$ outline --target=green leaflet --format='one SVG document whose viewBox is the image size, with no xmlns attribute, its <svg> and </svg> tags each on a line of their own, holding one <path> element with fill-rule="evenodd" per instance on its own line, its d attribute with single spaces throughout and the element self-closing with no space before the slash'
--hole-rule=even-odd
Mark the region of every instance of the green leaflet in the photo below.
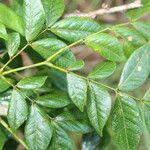
<svg viewBox="0 0 150 150">
<path fill-rule="evenodd" d="M 150 12 L 150 1 L 148 0 L 141 0 L 141 2 L 143 6 L 135 10 L 136 9 L 132 10 L 128 10 L 127 12 L 127 16 L 131 19 L 129 20 L 136 20 L 142 17 Z"/>
<path fill-rule="evenodd" d="M 108 77 L 112 74 L 113 74 L 116 68 L 116 63 L 107 61 L 103 61 L 105 62 L 102 62 L 95 67 L 94 68 L 89 74 L 88 77 L 94 79 L 103 79 Z"/>
<path fill-rule="evenodd" d="M 23 35 L 24 34 L 23 29 L 23 24 L 21 18 L 18 16 L 17 15 L 15 12 L 8 7 L 1 3 L 0 4 L 0 22 L 2 23 L 7 27 L 18 32 Z"/>
<path fill-rule="evenodd" d="M 146 41 L 142 34 L 140 34 L 137 30 L 129 28 L 130 27 L 116 27 L 118 28 L 113 29 L 121 35 L 121 37 L 125 38 L 128 42 L 130 42 L 134 47 L 138 48 L 138 47 L 143 45 L 147 42 Z"/>
<path fill-rule="evenodd" d="M 141 34 L 146 38 L 144 39 L 150 40 L 150 33 L 149 35 L 150 31 L 150 22 L 137 22 L 133 23 L 134 26 L 140 33 Z"/>
<path fill-rule="evenodd" d="M 67 75 L 68 91 L 70 97 L 73 102 L 80 110 L 82 113 L 84 110 L 84 106 L 86 105 L 87 97 L 87 84 L 85 80 L 79 77 L 74 74 L 68 73 Z"/>
<path fill-rule="evenodd" d="M 61 49 L 67 46 L 65 43 L 57 39 L 47 38 L 43 39 L 42 39 L 33 43 L 32 44 L 32 48 L 38 53 L 45 59 L 59 51 Z M 67 67 L 74 62 L 75 62 L 75 58 L 73 54 L 70 49 L 66 49 L 64 53 L 62 53 L 57 57 L 52 61 L 57 65 L 65 68 Z"/>
<path fill-rule="evenodd" d="M 116 98 L 114 108 L 112 114 L 112 128 L 114 136 L 114 139 L 120 150 L 136 150 L 137 146 L 138 145 L 141 133 L 141 123 L 140 116 L 139 112 L 138 107 L 135 101 L 129 97 L 125 95 L 121 95 Z"/>
<path fill-rule="evenodd" d="M 7 33 L 6 29 L 4 25 L 0 23 L 0 38 L 5 39 L 3 40 L 7 40 Z"/>
<path fill-rule="evenodd" d="M 84 67 L 85 64 L 83 60 L 78 60 L 72 63 L 68 66 L 67 70 L 73 71 L 78 70 Z"/>
<path fill-rule="evenodd" d="M 55 91 L 49 94 L 38 97 L 37 101 L 35 102 L 42 106 L 52 108 L 59 108 L 64 107 L 70 104 L 70 101 L 68 96 L 67 93 L 59 90 L 55 90 Z"/>
<path fill-rule="evenodd" d="M 60 126 L 66 130 L 72 132 L 80 133 L 84 134 L 92 131 L 93 130 L 87 118 L 88 117 L 84 115 L 77 111 L 73 111 L 75 110 L 72 111 L 64 112 L 59 115 L 55 118 L 55 122 Z"/>
<path fill-rule="evenodd" d="M 17 130 L 23 123 L 27 118 L 28 113 L 28 109 L 27 104 L 23 95 L 21 95 L 21 93 L 15 90 L 13 90 L 12 95 L 9 106 L 7 118 L 10 126 L 13 131 Z"/>
<path fill-rule="evenodd" d="M 58 149 L 62 150 L 60 149 L 67 150 L 75 150 L 74 146 L 72 141 L 65 131 L 66 130 L 63 130 L 60 126 L 55 123 L 54 122 L 54 127 L 53 136 L 49 149 L 50 150 L 60 150 Z"/>
<path fill-rule="evenodd" d="M 7 83 L 7 82 L 0 78 L 0 93 L 6 91 L 11 85 Z M 14 81 L 14 80 L 10 78 L 6 78 L 7 81 L 11 83 L 15 82 Z"/>
<path fill-rule="evenodd" d="M 131 91 L 137 88 L 143 84 L 146 80 L 150 72 L 150 43 L 146 44 L 135 51 L 134 52 L 131 56 L 126 63 L 122 73 L 120 81 L 118 86 L 120 90 L 125 91 Z"/>
<path fill-rule="evenodd" d="M 101 135 L 102 135 L 102 131 L 105 124 L 108 119 L 110 113 L 111 107 L 111 98 L 108 92 L 105 90 L 100 86 L 94 83 L 90 82 L 89 83 L 88 96 L 87 107 L 87 111 L 89 119 L 92 125 L 95 129 L 98 134 Z"/>
<path fill-rule="evenodd" d="M 140 105 L 143 121 L 144 126 L 150 133 L 150 87 L 146 92 L 143 98 L 143 101 L 141 101 Z"/>
<path fill-rule="evenodd" d="M 111 61 L 120 61 L 124 60 L 124 55 L 123 50 L 121 45 L 117 39 L 117 38 L 114 37 L 108 34 L 104 33 L 100 33 L 94 36 L 92 36 L 85 40 L 85 44 L 89 47 L 93 49 L 93 50 L 97 52 L 105 58 Z"/>
<path fill-rule="evenodd" d="M 102 28 L 97 22 L 96 22 L 91 19 L 84 17 L 69 17 L 67 18 L 66 18 L 56 23 L 52 26 L 50 30 L 57 35 L 62 38 L 70 42 L 75 42 L 80 39 L 85 38 L 89 35 L 92 35 L 90 34 L 95 33 L 103 29 Z"/>
<path fill-rule="evenodd" d="M 45 82 L 47 78 L 46 76 L 35 76 L 31 77 L 27 77 L 23 79 L 18 82 L 17 87 L 21 88 L 22 89 L 28 89 L 26 90 L 36 89 L 40 88 L 43 84 L 44 85 Z"/>
<path fill-rule="evenodd" d="M 3 150 L 3 147 L 7 139 L 7 137 L 3 127 L 0 125 L 0 150 Z"/>
<path fill-rule="evenodd" d="M 47 27 L 49 27 L 55 23 L 61 16 L 63 13 L 65 7 L 65 3 L 64 0 L 40 0 L 42 1 L 46 16 L 46 23 Z"/>
<path fill-rule="evenodd" d="M 47 115 L 37 106 L 33 104 L 31 107 L 30 115 L 29 116 L 25 129 L 25 135 L 26 141 L 28 145 L 30 150 L 46 150 L 50 142 L 52 135 L 52 127 L 50 123 L 49 122 L 49 118 L 47 118 Z"/>
<path fill-rule="evenodd" d="M 24 18 L 25 28 L 24 26 L 26 40 L 29 41 L 30 41 L 36 38 L 37 34 L 38 35 L 42 28 L 44 24 L 45 19 L 45 15 L 44 10 L 42 5 L 41 0 L 24 0 Z"/>
<path fill-rule="evenodd" d="M 20 35 L 16 32 L 8 34 L 8 38 L 6 42 L 6 46 L 8 51 L 9 56 L 11 57 L 17 53 L 20 43 Z"/>
</svg>

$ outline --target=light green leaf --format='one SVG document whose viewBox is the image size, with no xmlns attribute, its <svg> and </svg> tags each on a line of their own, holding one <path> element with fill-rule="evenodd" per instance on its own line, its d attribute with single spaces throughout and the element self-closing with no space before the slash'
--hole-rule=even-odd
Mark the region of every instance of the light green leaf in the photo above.
<svg viewBox="0 0 150 150">
<path fill-rule="evenodd" d="M 1 3 L 0 4 L 0 22 L 6 26 L 7 27 L 18 32 L 23 35 L 24 34 L 23 29 L 23 24 L 21 19 L 15 12 L 5 5 Z"/>
<path fill-rule="evenodd" d="M 130 42 L 134 47 L 138 48 L 138 47 L 143 45 L 147 42 L 146 41 L 142 34 L 140 34 L 137 30 L 129 28 L 130 27 L 116 27 L 118 28 L 113 29 L 121 35 L 121 37 L 125 38 L 128 42 Z"/>
<path fill-rule="evenodd" d="M 4 25 L 0 23 L 0 38 L 1 38 L 5 40 L 7 40 L 7 35 L 8 37 L 6 29 Z"/>
<path fill-rule="evenodd" d="M 20 35 L 17 33 L 16 32 L 8 34 L 8 40 L 6 41 L 6 45 L 8 52 L 9 56 L 11 57 L 17 53 L 20 43 Z"/>
<path fill-rule="evenodd" d="M 90 82 L 89 83 L 88 96 L 87 107 L 87 111 L 89 119 L 92 125 L 95 129 L 98 134 L 102 135 L 102 131 L 104 126 L 105 126 L 106 122 L 108 119 L 110 113 L 111 107 L 111 98 L 108 92 L 98 85 L 94 83 Z"/>
<path fill-rule="evenodd" d="M 141 34 L 146 38 L 144 39 L 150 40 L 150 33 L 149 35 L 150 31 L 150 22 L 136 22 L 133 24 L 134 26 L 140 33 Z"/>
<path fill-rule="evenodd" d="M 94 68 L 89 74 L 88 77 L 94 79 L 103 79 L 108 77 L 112 74 L 113 74 L 116 68 L 116 63 L 107 61 L 103 61 L 105 62 L 102 62 L 95 67 Z"/>
<path fill-rule="evenodd" d="M 52 141 L 50 145 L 49 150 L 60 150 L 58 149 L 62 150 L 60 149 L 67 150 L 73 150 L 75 149 L 73 143 L 71 139 L 63 129 L 55 123 L 54 124 L 54 129 Z"/>
<path fill-rule="evenodd" d="M 46 16 L 46 23 L 47 27 L 50 27 L 52 25 L 60 18 L 64 11 L 65 5 L 65 4 L 64 0 L 40 0 L 42 1 Z"/>
<path fill-rule="evenodd" d="M 78 70 L 84 67 L 85 64 L 83 60 L 78 60 L 76 61 L 71 64 L 70 65 L 70 66 L 66 69 L 72 71 Z"/>
<path fill-rule="evenodd" d="M 7 83 L 7 82 L 0 78 L 0 93 L 6 91 L 11 85 Z M 15 82 L 14 81 L 14 80 L 10 78 L 6 78 L 7 81 L 11 83 Z"/>
<path fill-rule="evenodd" d="M 27 104 L 23 95 L 21 95 L 21 93 L 16 90 L 13 90 L 12 95 L 9 106 L 7 118 L 10 126 L 14 131 L 18 129 L 24 122 L 27 118 L 28 113 L 28 109 Z"/>
<path fill-rule="evenodd" d="M 102 28 L 99 24 L 91 19 L 84 17 L 69 17 L 67 18 L 66 18 L 58 22 L 52 26 L 50 30 L 57 35 L 62 38 L 70 42 L 74 42 L 80 39 L 87 37 L 87 36 L 92 34 L 93 33 L 100 31 Z"/>
<path fill-rule="evenodd" d="M 134 52 L 131 56 L 126 63 L 122 73 L 121 78 L 119 84 L 119 89 L 125 91 L 131 91 L 137 88 L 143 84 L 146 80 L 150 72 L 150 44 L 148 43 L 136 50 Z"/>
<path fill-rule="evenodd" d="M 42 106 L 46 107 L 55 108 L 59 108 L 64 107 L 70 104 L 70 101 L 68 96 L 67 93 L 64 92 L 59 90 L 55 90 L 55 91 L 49 94 L 38 97 L 37 101 L 35 102 Z"/>
<path fill-rule="evenodd" d="M 68 112 L 64 112 L 59 115 L 55 118 L 55 122 L 60 126 L 66 130 L 71 132 L 75 132 L 84 134 L 92 131 L 93 130 L 86 116 L 82 114 L 81 113 L 81 112 L 70 111 Z"/>
<path fill-rule="evenodd" d="M 52 135 L 52 127 L 48 120 L 47 115 L 35 105 L 32 105 L 31 107 L 31 111 L 25 129 L 25 135 L 26 141 L 28 145 L 30 150 L 46 150 L 50 142 Z"/>
<path fill-rule="evenodd" d="M 122 61 L 124 59 L 124 55 L 122 47 L 118 40 L 115 37 L 105 33 L 101 33 L 94 36 L 91 36 L 91 37 L 85 40 L 85 44 L 89 47 L 93 49 L 93 50 L 97 52 L 105 58 L 111 61 Z"/>
<path fill-rule="evenodd" d="M 25 30 L 25 34 L 27 41 L 30 41 L 36 38 L 37 34 L 38 35 L 42 28 L 44 24 L 45 19 L 45 15 L 44 10 L 42 5 L 41 0 L 24 0 L 24 14 Z"/>
<path fill-rule="evenodd" d="M 140 116 L 139 112 L 138 107 L 135 101 L 129 97 L 125 95 L 121 95 L 116 98 L 114 108 L 112 115 L 112 128 L 114 136 L 114 139 L 116 143 L 121 150 L 136 150 L 138 144 L 140 139 L 141 133 L 141 123 Z"/>
<path fill-rule="evenodd" d="M 84 106 L 86 105 L 87 95 L 87 84 L 85 80 L 79 77 L 74 74 L 70 73 L 67 74 L 68 91 L 70 97 L 73 102 L 80 110 L 81 111 L 83 112 L 84 110 Z"/>
<path fill-rule="evenodd" d="M 36 89 L 40 88 L 45 82 L 47 78 L 46 76 L 35 76 L 31 77 L 27 77 L 23 79 L 18 82 L 17 87 L 21 88 L 22 89 L 28 89 L 26 90 Z"/>
<path fill-rule="evenodd" d="M 32 44 L 32 48 L 38 53 L 45 59 L 59 51 L 61 49 L 67 46 L 65 43 L 57 39 L 47 38 L 43 39 L 42 39 L 33 43 Z M 57 65 L 61 67 L 67 67 L 74 62 L 75 62 L 75 58 L 73 54 L 70 49 L 66 49 L 64 53 L 60 53 L 62 54 L 60 55 L 53 60 L 53 62 Z"/>
<path fill-rule="evenodd" d="M 150 13 L 150 1 L 148 0 L 141 0 L 141 2 L 143 6 L 141 8 L 137 8 L 135 11 L 135 9 L 131 10 L 129 10 L 128 9 L 127 14 L 131 21 L 132 20 L 136 20 L 140 18 L 149 13 Z"/>
</svg>

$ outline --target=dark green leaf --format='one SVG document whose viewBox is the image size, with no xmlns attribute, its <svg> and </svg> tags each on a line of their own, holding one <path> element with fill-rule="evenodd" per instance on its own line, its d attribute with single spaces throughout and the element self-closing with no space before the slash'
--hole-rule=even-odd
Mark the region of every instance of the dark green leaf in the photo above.
<svg viewBox="0 0 150 150">
<path fill-rule="evenodd" d="M 7 138 L 6 134 L 4 130 L 0 125 L 0 150 L 3 150 L 3 147 L 7 139 Z"/>
<path fill-rule="evenodd" d="M 113 74 L 116 68 L 116 63 L 107 61 L 103 61 L 105 62 L 102 62 L 95 67 L 89 74 L 88 77 L 94 79 L 103 79 L 110 76 L 112 74 Z"/>
<path fill-rule="evenodd" d="M 125 95 L 121 95 L 116 98 L 113 112 L 112 117 L 112 127 L 114 136 L 114 140 L 115 140 L 118 146 L 121 150 L 134 150 L 136 149 L 140 139 L 141 131 L 141 123 L 140 116 L 139 112 L 138 107 L 135 101 L 129 97 Z"/>
<path fill-rule="evenodd" d="M 27 104 L 23 95 L 21 95 L 21 93 L 15 90 L 13 90 L 11 100 L 9 106 L 7 118 L 10 126 L 14 131 L 18 129 L 23 123 L 27 118 L 28 113 L 28 109 Z"/>
<path fill-rule="evenodd" d="M 25 34 L 27 41 L 30 41 L 36 38 L 37 34 L 38 35 L 42 28 L 44 24 L 45 19 L 45 15 L 44 10 L 42 5 L 41 0 L 24 0 L 24 14 L 25 30 Z"/>
<path fill-rule="evenodd" d="M 70 97 L 73 102 L 80 110 L 81 111 L 83 112 L 84 108 L 85 104 L 86 106 L 87 94 L 87 84 L 85 80 L 79 77 L 74 74 L 68 73 L 67 76 L 68 88 L 68 92 Z"/>
<path fill-rule="evenodd" d="M 61 16 L 63 13 L 65 7 L 65 3 L 64 0 L 40 0 L 42 1 L 46 16 L 46 23 L 47 27 L 49 27 L 55 23 Z"/>
<path fill-rule="evenodd" d="M 7 40 L 7 34 L 6 29 L 4 25 L 0 23 L 0 38 L 1 38 L 5 40 Z"/>
<path fill-rule="evenodd" d="M 31 107 L 31 111 L 25 129 L 25 135 L 26 141 L 28 145 L 30 150 L 46 150 L 50 142 L 52 135 L 52 127 L 49 122 L 46 114 L 35 105 L 32 105 Z"/>
<path fill-rule="evenodd" d="M 16 32 L 8 34 L 8 39 L 6 43 L 6 45 L 8 52 L 9 56 L 11 57 L 17 53 L 20 43 L 20 35 L 17 33 Z"/>
<path fill-rule="evenodd" d="M 68 70 L 73 71 L 81 69 L 83 66 L 84 68 L 84 64 L 85 64 L 83 60 L 78 60 L 76 61 L 71 64 L 70 65 L 67 69 Z"/>
<path fill-rule="evenodd" d="M 149 35 L 150 31 L 150 22 L 136 22 L 133 24 L 138 31 L 148 40 L 150 40 L 150 33 Z"/>
<path fill-rule="evenodd" d="M 98 34 L 94 36 L 92 36 L 86 40 L 85 41 L 86 45 L 91 48 L 95 51 L 97 52 L 105 58 L 112 61 L 122 61 L 124 59 L 124 55 L 122 47 L 118 40 L 114 37 L 108 34 L 104 33 L 99 33 L 101 34 Z"/>
<path fill-rule="evenodd" d="M 81 115 L 80 113 L 82 112 L 77 113 L 77 114 L 73 111 L 74 112 L 69 111 L 71 112 L 64 112 L 59 115 L 55 118 L 55 120 L 57 123 L 58 124 L 66 130 L 73 132 L 81 133 L 84 134 L 92 131 L 92 127 L 89 124 L 88 120 L 85 115 Z"/>
<path fill-rule="evenodd" d="M 132 29 L 128 27 L 119 27 L 115 28 L 115 31 L 119 33 L 121 36 L 122 37 L 124 38 L 129 42 L 135 47 L 138 48 L 138 47 L 143 45 L 147 42 L 146 41 L 142 34 L 141 34 L 137 31 L 134 29 Z"/>
<path fill-rule="evenodd" d="M 8 89 L 11 85 L 7 83 L 7 82 L 0 78 L 0 93 L 3 92 Z M 6 78 L 7 81 L 11 83 L 15 82 L 14 81 L 14 80 L 10 78 Z"/>
<path fill-rule="evenodd" d="M 70 17 L 66 18 L 58 22 L 51 27 L 51 31 L 60 37 L 70 42 L 74 42 L 80 39 L 87 37 L 87 36 L 92 34 L 93 33 L 100 31 L 102 28 L 99 24 L 91 19 L 84 17 Z"/>
<path fill-rule="evenodd" d="M 23 24 L 21 19 L 16 13 L 6 6 L 4 4 L 0 3 L 0 22 L 4 24 L 5 26 L 18 32 L 23 35 L 24 34 L 23 29 Z"/>
<path fill-rule="evenodd" d="M 44 39 L 37 41 L 33 43 L 32 44 L 32 48 L 38 53 L 45 59 L 59 51 L 61 49 L 67 46 L 65 43 L 59 40 L 50 38 L 45 38 L 47 39 Z M 62 54 L 60 55 L 53 60 L 56 65 L 63 67 L 68 67 L 71 63 L 75 62 L 75 58 L 73 54 L 70 49 L 66 49 L 64 53 L 60 53 Z"/>
<path fill-rule="evenodd" d="M 47 78 L 46 76 L 34 76 L 32 77 L 27 77 L 23 79 L 18 82 L 17 87 L 21 88 L 22 89 L 28 89 L 26 90 L 32 89 L 36 89 L 41 87 L 45 82 Z"/>
<path fill-rule="evenodd" d="M 141 2 L 143 6 L 142 7 L 135 10 L 136 9 L 130 10 L 128 10 L 127 14 L 131 21 L 132 20 L 136 20 L 145 15 L 149 13 L 150 11 L 150 1 L 148 0 L 141 0 Z"/>
<path fill-rule="evenodd" d="M 119 84 L 119 89 L 125 91 L 131 91 L 137 88 L 143 84 L 146 80 L 150 72 L 150 44 L 148 43 L 135 51 L 131 56 L 126 63 L 126 64 L 123 70 Z"/>
<path fill-rule="evenodd" d="M 67 106 L 70 102 L 69 98 L 67 94 L 67 93 L 64 92 L 59 90 L 55 90 L 55 91 L 49 94 L 38 97 L 37 101 L 35 102 L 42 106 L 53 108 L 59 108 Z"/>
<path fill-rule="evenodd" d="M 94 127 L 98 134 L 102 135 L 102 131 L 104 126 L 105 126 L 106 122 L 108 119 L 110 113 L 111 107 L 111 98 L 108 92 L 98 85 L 94 83 L 89 82 L 88 98 L 87 107 L 87 111 L 89 119 L 93 127 Z"/>
<path fill-rule="evenodd" d="M 67 134 L 61 127 L 54 123 L 54 129 L 53 136 L 51 144 L 49 148 L 49 150 L 60 150 L 58 149 L 62 150 L 60 149 L 67 150 L 74 150 L 74 146 L 72 141 Z"/>
</svg>

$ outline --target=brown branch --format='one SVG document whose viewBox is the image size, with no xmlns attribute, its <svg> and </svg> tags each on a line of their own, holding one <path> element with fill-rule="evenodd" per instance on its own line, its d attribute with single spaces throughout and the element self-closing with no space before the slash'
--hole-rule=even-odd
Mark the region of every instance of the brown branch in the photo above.
<svg viewBox="0 0 150 150">
<path fill-rule="evenodd" d="M 108 14 L 112 13 L 119 12 L 131 9 L 133 9 L 137 8 L 142 7 L 142 5 L 141 0 L 135 0 L 135 2 L 128 4 L 118 6 L 110 8 L 104 8 L 90 12 L 86 13 L 73 13 L 65 15 L 65 17 L 76 16 L 80 16 L 94 18 L 99 15 Z"/>
</svg>

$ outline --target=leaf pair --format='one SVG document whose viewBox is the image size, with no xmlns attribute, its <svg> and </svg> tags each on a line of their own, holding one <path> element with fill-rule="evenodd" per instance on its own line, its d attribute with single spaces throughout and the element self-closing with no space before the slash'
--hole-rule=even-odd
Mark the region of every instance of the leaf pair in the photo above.
<svg viewBox="0 0 150 150">
<path fill-rule="evenodd" d="M 101 135 L 102 135 L 102 130 L 109 116 L 111 108 L 111 99 L 107 91 L 102 88 L 98 85 L 89 81 L 88 85 L 87 87 L 87 82 L 83 79 L 73 74 L 70 73 L 68 74 L 67 75 L 68 89 L 69 95 L 74 104 L 81 110 L 79 111 L 83 111 L 85 106 L 87 107 L 87 111 L 89 119 L 90 119 L 91 123 L 97 132 Z M 88 92 L 88 97 L 87 95 Z"/>
</svg>

